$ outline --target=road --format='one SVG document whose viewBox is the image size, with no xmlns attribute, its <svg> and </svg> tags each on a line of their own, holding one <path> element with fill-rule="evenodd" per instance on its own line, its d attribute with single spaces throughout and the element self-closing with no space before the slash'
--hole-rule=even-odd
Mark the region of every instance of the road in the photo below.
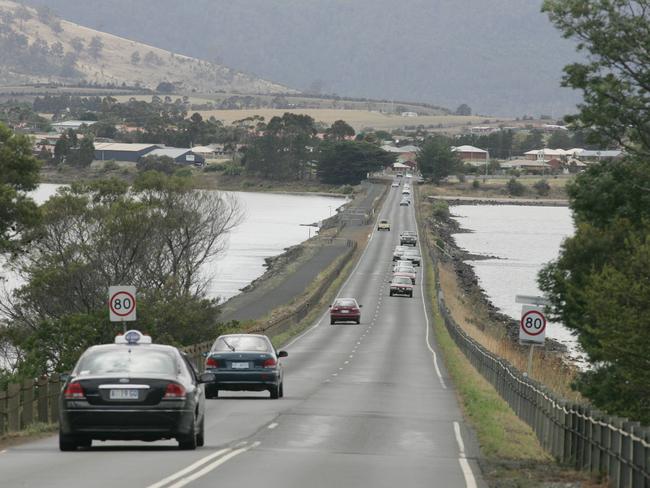
<svg viewBox="0 0 650 488">
<path fill-rule="evenodd" d="M 59 453 L 56 436 L 0 451 L 0 485 L 4 487 L 138 487 L 163 488 L 233 486 L 255 486 L 291 488 L 360 487 L 438 487 L 445 488 L 485 486 L 476 463 L 477 447 L 463 420 L 453 387 L 437 354 L 426 316 L 421 275 L 413 298 L 388 296 L 388 282 L 392 268 L 392 252 L 401 230 L 416 228 L 413 208 L 399 206 L 401 189 L 391 189 L 379 216 L 392 222 L 391 232 L 373 233 L 364 254 L 338 295 L 356 297 L 363 306 L 361 324 L 330 324 L 326 310 L 320 320 L 285 348 L 290 354 L 285 360 L 285 398 L 278 400 L 268 400 L 268 393 L 223 392 L 225 396 L 208 401 L 206 419 L 206 446 L 195 451 L 177 451 L 175 442 L 95 442 L 90 450 Z"/>
</svg>

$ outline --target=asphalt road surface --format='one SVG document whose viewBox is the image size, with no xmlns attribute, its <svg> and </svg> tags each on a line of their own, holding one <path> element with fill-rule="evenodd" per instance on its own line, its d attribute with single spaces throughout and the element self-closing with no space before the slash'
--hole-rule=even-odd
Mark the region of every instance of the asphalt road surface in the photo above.
<svg viewBox="0 0 650 488">
<path fill-rule="evenodd" d="M 391 220 L 391 232 L 374 232 L 359 263 L 338 295 L 356 297 L 363 306 L 361 324 L 330 324 L 326 310 L 319 321 L 285 348 L 290 354 L 285 360 L 285 398 L 270 401 L 268 393 L 226 392 L 218 399 L 208 400 L 206 416 L 206 445 L 194 451 L 178 451 L 176 442 L 94 442 L 92 449 L 60 453 L 56 436 L 0 451 L 0 487 L 144 487 L 155 488 L 253 486 L 290 488 L 361 487 L 381 488 L 450 487 L 484 487 L 476 461 L 477 447 L 461 416 L 455 393 L 438 356 L 425 311 L 420 271 L 414 297 L 389 297 L 388 284 L 392 269 L 392 252 L 401 230 L 416 229 L 413 207 L 400 207 L 401 189 L 392 188 L 378 217 Z"/>
</svg>

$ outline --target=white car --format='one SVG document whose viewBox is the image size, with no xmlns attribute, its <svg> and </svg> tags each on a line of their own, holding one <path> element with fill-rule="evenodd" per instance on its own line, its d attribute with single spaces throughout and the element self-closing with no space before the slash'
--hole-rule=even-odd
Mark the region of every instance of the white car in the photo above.
<svg viewBox="0 0 650 488">
<path fill-rule="evenodd" d="M 393 188 L 396 188 L 400 186 L 400 183 L 396 181 L 391 184 L 392 189 Z"/>
<path fill-rule="evenodd" d="M 409 206 L 410 204 L 410 200 L 407 198 L 402 198 L 400 202 L 400 206 Z"/>
<path fill-rule="evenodd" d="M 405 187 L 402 191 L 402 195 L 410 195 L 410 189 Z"/>
</svg>

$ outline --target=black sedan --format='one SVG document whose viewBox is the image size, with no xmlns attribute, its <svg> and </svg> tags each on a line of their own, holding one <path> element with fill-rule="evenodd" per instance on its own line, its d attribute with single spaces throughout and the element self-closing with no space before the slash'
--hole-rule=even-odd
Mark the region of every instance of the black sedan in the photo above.
<svg viewBox="0 0 650 488">
<path fill-rule="evenodd" d="M 214 374 L 215 378 L 213 382 L 206 385 L 206 398 L 218 398 L 220 390 L 239 391 L 261 391 L 268 390 L 272 399 L 283 397 L 283 370 L 279 359 L 288 355 L 286 351 L 277 352 L 267 337 L 263 335 L 251 334 L 229 334 L 218 337 L 207 356 L 205 365 L 206 371 Z"/>
<path fill-rule="evenodd" d="M 70 451 L 80 447 L 90 447 L 93 440 L 138 440 L 149 441 L 176 438 L 181 449 L 193 449 L 204 444 L 204 392 L 200 383 L 212 380 L 212 374 L 198 375 L 194 367 L 178 349 L 172 346 L 152 344 L 150 338 L 135 331 L 129 331 L 123 336 L 117 336 L 115 344 L 93 346 L 84 352 L 70 375 L 61 375 L 64 380 L 59 402 L 59 446 L 62 451 Z"/>
</svg>

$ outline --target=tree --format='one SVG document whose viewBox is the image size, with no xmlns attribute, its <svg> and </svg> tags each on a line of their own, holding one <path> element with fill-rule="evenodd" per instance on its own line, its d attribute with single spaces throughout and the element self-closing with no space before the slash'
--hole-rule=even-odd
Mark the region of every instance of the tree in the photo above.
<svg viewBox="0 0 650 488">
<path fill-rule="evenodd" d="M 88 50 L 89 53 L 94 59 L 98 59 L 101 55 L 102 51 L 104 47 L 104 44 L 102 40 L 99 36 L 94 36 L 91 40 Z"/>
<path fill-rule="evenodd" d="M 557 130 L 552 133 L 547 142 L 547 147 L 555 149 L 570 149 L 574 147 L 574 142 L 572 138 L 568 132 L 564 130 Z"/>
<path fill-rule="evenodd" d="M 344 140 L 349 137 L 355 137 L 355 132 L 354 128 L 342 120 L 338 120 L 333 123 L 331 127 L 326 130 L 325 135 L 326 138 L 338 141 Z"/>
<path fill-rule="evenodd" d="M 76 164 L 81 167 L 88 167 L 92 162 L 95 158 L 95 150 L 93 137 L 88 132 L 80 142 L 76 159 Z"/>
<path fill-rule="evenodd" d="M 172 158 L 167 156 L 161 156 L 149 155 L 141 158 L 136 164 L 138 171 L 142 172 L 151 171 L 155 171 L 169 175 L 173 174 L 178 167 Z"/>
<path fill-rule="evenodd" d="M 138 51 L 134 51 L 131 55 L 130 61 L 132 65 L 137 65 L 140 63 L 141 59 L 140 53 Z"/>
<path fill-rule="evenodd" d="M 2 359 L 15 365 L 20 375 L 31 377 L 71 368 L 80 353 L 87 347 L 100 341 L 107 342 L 119 328 L 109 322 L 106 307 L 106 291 L 109 285 L 128 281 L 138 288 L 138 324 L 165 343 L 188 344 L 212 338 L 219 332 L 217 325 L 217 302 L 204 297 L 209 281 L 203 266 L 223 251 L 228 233 L 241 219 L 241 211 L 234 197 L 216 192 L 195 192 L 182 180 L 151 172 L 140 176 L 130 190 L 127 183 L 117 180 L 101 180 L 91 184 L 74 184 L 62 190 L 43 205 L 43 222 L 30 236 L 34 239 L 29 252 L 16 261 L 15 266 L 25 279 L 25 284 L 15 291 L 11 300 L 2 300 L 1 307 L 7 319 L 0 331 L 0 340 L 9 341 L 18 355 Z"/>
<path fill-rule="evenodd" d="M 162 93 L 173 93 L 175 89 L 175 85 L 173 83 L 164 81 L 159 83 L 156 89 L 157 92 Z"/>
<path fill-rule="evenodd" d="M 458 107 L 455 112 L 456 115 L 465 116 L 469 116 L 472 114 L 472 110 L 468 105 L 463 103 L 459 106 Z"/>
<path fill-rule="evenodd" d="M 32 156 L 31 143 L 28 137 L 14 134 L 5 126 L 0 123 L 0 252 L 17 252 L 28 239 L 26 234 L 27 230 L 38 222 L 40 213 L 32 199 L 27 196 L 26 192 L 34 190 L 38 183 L 39 162 Z"/>
<path fill-rule="evenodd" d="M 75 37 L 70 41 L 70 45 L 71 45 L 73 49 L 77 54 L 78 55 L 84 50 L 85 46 L 83 39 L 79 38 L 80 37 Z"/>
<path fill-rule="evenodd" d="M 543 8 L 566 37 L 578 38 L 578 49 L 588 52 L 587 61 L 566 66 L 563 84 L 584 92 L 578 114 L 568 119 L 574 128 L 587 130 L 590 138 L 606 147 L 615 143 L 626 148 L 626 155 L 621 161 L 593 164 L 567 188 L 577 230 L 575 235 L 564 242 L 558 259 L 545 267 L 539 275 L 540 288 L 550 297 L 552 317 L 576 333 L 580 344 L 587 354 L 592 367 L 578 378 L 576 386 L 594 405 L 616 415 L 627 416 L 646 423 L 650 422 L 650 359 L 647 353 L 650 336 L 649 308 L 650 300 L 650 238 L 650 135 L 647 128 L 650 112 L 650 59 L 645 44 L 650 31 L 647 2 L 627 0 L 546 0 Z"/>
<path fill-rule="evenodd" d="M 374 145 L 366 142 L 346 141 L 337 141 L 335 142 L 324 142 L 321 147 L 317 163 L 317 176 L 323 183 L 340 185 L 344 184 L 357 185 L 367 177 L 367 173 L 380 170 L 393 164 L 396 158 L 395 154 L 389 153 Z"/>
<path fill-rule="evenodd" d="M 418 152 L 416 156 L 418 167 L 425 178 L 430 178 L 435 184 L 439 184 L 442 179 L 454 173 L 461 167 L 462 163 L 457 153 L 452 151 L 450 142 L 447 138 L 436 135 L 426 140 L 424 144 Z"/>
<path fill-rule="evenodd" d="M 70 142 L 66 134 L 64 132 L 59 138 L 55 144 L 54 151 L 54 160 L 55 164 L 61 164 L 65 163 L 68 156 L 70 152 L 71 146 Z"/>
</svg>

